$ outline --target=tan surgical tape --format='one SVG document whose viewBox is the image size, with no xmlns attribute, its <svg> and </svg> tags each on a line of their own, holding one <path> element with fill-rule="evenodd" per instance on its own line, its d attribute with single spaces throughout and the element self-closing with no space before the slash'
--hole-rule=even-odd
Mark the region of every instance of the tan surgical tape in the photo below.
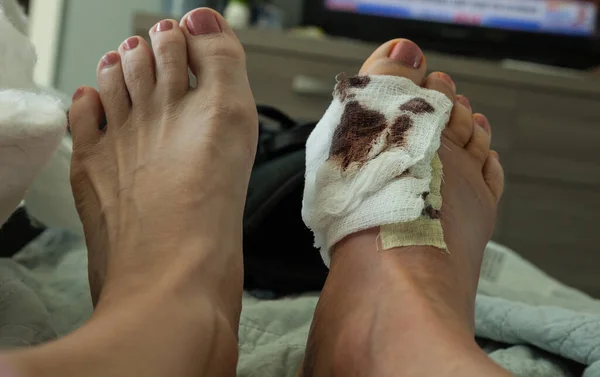
<svg viewBox="0 0 600 377">
<path fill-rule="evenodd" d="M 381 225 L 379 234 L 383 250 L 387 250 L 398 247 L 411 246 L 431 246 L 439 248 L 447 252 L 447 246 L 445 242 L 441 221 L 438 219 L 429 218 L 431 217 L 424 215 L 413 221 L 386 225 Z M 442 163 L 437 153 L 432 160 L 432 179 L 430 185 L 430 193 L 425 199 L 425 208 L 430 206 L 439 212 L 442 208 L 441 186 L 442 182 Z"/>
</svg>

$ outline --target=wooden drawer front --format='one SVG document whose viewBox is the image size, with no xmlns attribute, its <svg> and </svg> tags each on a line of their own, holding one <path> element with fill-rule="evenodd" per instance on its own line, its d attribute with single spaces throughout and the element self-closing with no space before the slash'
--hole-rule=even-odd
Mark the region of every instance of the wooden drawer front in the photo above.
<svg viewBox="0 0 600 377">
<path fill-rule="evenodd" d="M 600 265 L 600 254 L 597 249 L 600 244 L 600 211 L 600 189 L 582 190 L 552 187 L 546 184 L 522 183 L 513 180 L 503 201 L 504 215 L 502 233 L 499 240 L 511 247 L 544 270 L 556 277 L 579 288 L 591 289 L 591 287 L 600 287 L 598 279 L 593 282 L 585 280 L 597 275 L 597 270 Z"/>
<path fill-rule="evenodd" d="M 267 104 L 278 108 L 294 118 L 306 120 L 319 120 L 322 116 L 332 100 L 332 95 L 335 84 L 335 78 L 340 72 L 345 72 L 351 75 L 358 72 L 360 66 L 345 65 L 338 62 L 314 61 L 291 56 L 281 56 L 255 51 L 247 51 L 247 65 L 249 78 L 256 102 L 260 104 Z"/>
<path fill-rule="evenodd" d="M 465 79 L 458 77 L 455 79 L 457 87 L 457 93 L 467 96 L 472 103 L 482 105 L 490 105 L 500 109 L 511 110 L 516 109 L 518 105 L 517 98 L 517 90 L 509 88 L 501 87 L 485 83 L 476 82 L 471 79 Z M 474 107 L 475 112 L 481 112 L 478 110 Z"/>
<path fill-rule="evenodd" d="M 510 185 L 504 204 L 508 215 L 505 227 L 513 237 L 538 240 L 548 240 L 553 243 L 569 246 L 576 245 L 588 247 L 597 247 L 600 243 L 600 189 L 580 189 L 553 187 L 544 183 L 523 183 L 513 180 Z M 598 256 L 600 261 L 600 252 Z"/>
<path fill-rule="evenodd" d="M 532 177 L 539 177 L 568 182 L 600 185 L 600 154 L 598 147 L 600 140 L 600 120 L 596 125 L 591 121 L 587 121 L 580 118 L 561 116 L 550 116 L 540 112 L 523 114 L 518 117 L 517 126 L 515 132 L 513 163 L 510 170 L 515 173 Z"/>
<path fill-rule="evenodd" d="M 594 122 L 600 124 L 600 97 L 573 95 L 566 93 L 562 95 L 559 93 L 547 93 L 528 91 L 522 90 L 519 95 L 519 105 L 522 111 L 527 111 L 533 113 L 544 114 L 550 117 L 557 116 L 565 118 L 574 117 Z"/>
<path fill-rule="evenodd" d="M 581 290 L 594 297 L 600 300 L 600 286 L 598 274 L 598 266 L 600 262 L 597 248 L 587 248 L 576 245 L 567 246 L 554 244 L 550 241 L 545 242 L 506 238 L 501 241 L 501 243 L 520 253 L 525 258 L 534 264 L 543 271 L 563 283 L 571 287 Z"/>
</svg>

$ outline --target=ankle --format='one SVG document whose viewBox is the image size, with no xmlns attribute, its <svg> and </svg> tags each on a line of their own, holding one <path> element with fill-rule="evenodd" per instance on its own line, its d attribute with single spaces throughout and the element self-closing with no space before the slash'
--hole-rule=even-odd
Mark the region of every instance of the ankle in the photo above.
<svg viewBox="0 0 600 377">
<path fill-rule="evenodd" d="M 187 240 L 164 240 L 159 244 L 126 248 L 122 247 L 114 251 L 115 258 L 109 260 L 103 277 L 102 298 L 110 297 L 114 300 L 120 297 L 129 297 L 141 295 L 169 293 L 174 297 L 190 298 L 206 295 L 215 297 L 215 301 L 230 297 L 236 302 L 241 300 L 243 285 L 243 260 L 241 241 L 207 239 L 203 237 L 192 237 Z"/>
<path fill-rule="evenodd" d="M 132 310 L 139 307 L 156 305 L 156 310 L 168 309 L 175 316 L 188 317 L 187 313 L 200 313 L 205 311 L 212 312 L 227 319 L 233 329 L 237 331 L 243 291 L 243 280 L 241 267 L 238 274 L 233 272 L 236 268 L 230 267 L 231 275 L 226 277 L 227 281 L 221 276 L 217 276 L 202 268 L 176 264 L 158 273 L 139 273 L 121 274 L 107 279 L 102 289 L 100 298 L 95 309 L 95 313 L 112 313 L 116 308 L 128 307 Z"/>
<path fill-rule="evenodd" d="M 200 298 L 186 304 L 169 297 L 150 294 L 142 297 L 137 296 L 128 301 L 109 307 L 102 306 L 83 327 L 56 342 L 23 352 L 13 363 L 22 376 L 107 376 L 192 376 L 235 375 L 217 372 L 229 366 L 234 370 L 237 357 L 237 328 L 232 327 L 228 319 L 212 306 L 210 300 Z M 132 357 L 132 349 L 138 355 L 143 357 Z"/>
<path fill-rule="evenodd" d="M 460 323 L 472 333 L 474 332 L 474 293 L 463 288 L 470 284 L 463 284 L 463 278 L 455 273 L 453 256 L 446 254 L 434 247 L 426 246 L 416 246 L 380 251 L 377 242 L 378 229 L 370 229 L 347 238 L 335 246 L 330 273 L 330 280 L 342 289 L 352 290 L 366 294 L 387 295 L 403 302 L 410 302 L 412 306 L 421 308 L 423 312 L 427 311 L 445 320 L 451 320 Z M 416 313 L 421 315 L 426 313 Z"/>
<path fill-rule="evenodd" d="M 314 375 L 346 376 L 350 375 L 365 376 L 380 376 L 395 375 L 405 377 L 432 375 L 445 376 L 444 370 L 460 369 L 469 370 L 474 365 L 483 364 L 485 355 L 480 355 L 481 351 L 476 344 L 473 334 L 460 322 L 440 316 L 438 310 L 432 310 L 428 302 L 422 300 L 402 301 L 402 306 L 405 310 L 389 313 L 386 307 L 375 309 L 371 312 L 343 321 L 333 334 L 321 329 L 322 338 L 337 334 L 332 342 L 333 347 L 322 347 L 332 350 L 330 368 L 324 359 L 320 357 L 315 369 L 323 373 Z M 402 345 L 389 347 L 385 345 L 399 344 L 399 338 Z M 391 316 L 395 319 L 385 318 Z"/>
</svg>

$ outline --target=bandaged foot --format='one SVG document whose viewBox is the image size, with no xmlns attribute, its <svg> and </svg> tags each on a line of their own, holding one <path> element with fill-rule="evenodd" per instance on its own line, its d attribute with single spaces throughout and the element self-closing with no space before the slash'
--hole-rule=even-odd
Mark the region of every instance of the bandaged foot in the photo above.
<svg viewBox="0 0 600 377">
<path fill-rule="evenodd" d="M 46 94 L 41 94 L 33 81 L 33 70 L 36 58 L 34 49 L 27 37 L 15 28 L 0 8 L 0 50 L 3 54 L 0 58 L 0 227 L 16 208 L 23 198 L 27 189 L 57 148 L 66 130 L 66 114 L 60 100 Z"/>
<path fill-rule="evenodd" d="M 390 376 L 451 375 L 450 371 L 462 371 L 456 375 L 496 375 L 482 370 L 493 368 L 474 342 L 474 303 L 483 251 L 493 232 L 498 201 L 503 191 L 503 172 L 497 153 L 490 150 L 491 126 L 482 114 L 473 114 L 468 99 L 456 94 L 456 87 L 449 75 L 435 72 L 426 77 L 426 61 L 420 49 L 408 40 L 394 40 L 383 45 L 366 61 L 358 78 L 340 82 L 333 105 L 307 144 L 307 176 L 304 217 L 315 232 L 317 245 L 322 248 L 325 260 L 331 257 L 330 271 L 317 308 L 307 347 L 302 376 Z M 363 115 L 346 127 L 343 114 L 359 106 L 376 111 L 361 110 Z M 405 130 L 401 142 L 389 143 L 395 129 Z M 348 145 L 335 142 L 341 134 L 351 135 Z M 410 117 L 411 121 L 395 122 L 402 116 Z M 409 123 L 411 127 L 394 127 L 399 123 Z M 381 172 L 367 170 L 375 165 Z M 443 240 L 443 246 L 431 240 Z M 396 93 L 390 100 L 387 92 Z M 368 173 L 369 180 L 361 180 Z"/>
<path fill-rule="evenodd" d="M 437 153 L 442 131 L 449 119 L 453 104 L 443 93 L 419 87 L 406 77 L 375 75 L 341 78 L 335 89 L 333 103 L 308 140 L 307 145 L 306 182 L 302 217 L 315 234 L 315 245 L 320 248 L 325 262 L 329 266 L 331 247 L 348 235 L 382 225 L 381 237 L 384 248 L 414 245 L 431 245 L 446 249 L 439 218 L 441 204 L 440 190 L 442 169 Z"/>
</svg>

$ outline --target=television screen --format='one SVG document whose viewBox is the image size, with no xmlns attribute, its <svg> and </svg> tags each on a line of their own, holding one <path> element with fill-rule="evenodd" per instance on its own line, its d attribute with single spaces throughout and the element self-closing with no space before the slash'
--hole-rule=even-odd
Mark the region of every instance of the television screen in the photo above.
<svg viewBox="0 0 600 377">
<path fill-rule="evenodd" d="M 591 2 L 571 0 L 525 0 L 326 0 L 326 5 L 329 10 L 368 15 L 475 26 L 507 30 L 556 34 L 571 36 L 591 37 L 595 36 L 598 30 L 598 9 L 599 5 Z"/>
</svg>

